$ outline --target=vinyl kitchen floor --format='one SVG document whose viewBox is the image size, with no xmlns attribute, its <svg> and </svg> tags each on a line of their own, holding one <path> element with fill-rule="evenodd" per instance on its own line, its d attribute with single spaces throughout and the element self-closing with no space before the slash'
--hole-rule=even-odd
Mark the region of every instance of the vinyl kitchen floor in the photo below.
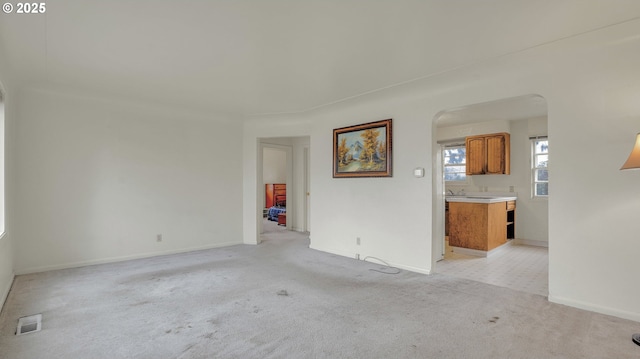
<svg viewBox="0 0 640 359">
<path fill-rule="evenodd" d="M 445 259 L 436 263 L 436 272 L 516 290 L 539 295 L 548 296 L 548 248 L 516 244 L 509 242 L 499 251 L 486 258 L 465 255 L 453 252 L 446 241 Z"/>
</svg>

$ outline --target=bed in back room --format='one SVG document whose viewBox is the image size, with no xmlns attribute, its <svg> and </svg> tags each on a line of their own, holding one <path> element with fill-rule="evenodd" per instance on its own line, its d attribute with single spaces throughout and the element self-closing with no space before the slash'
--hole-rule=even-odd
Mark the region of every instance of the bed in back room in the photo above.
<svg viewBox="0 0 640 359">
<path fill-rule="evenodd" d="M 265 208 L 268 209 L 267 214 L 267 219 L 273 221 L 278 221 L 278 215 L 281 213 L 286 213 L 286 184 L 265 184 Z"/>
</svg>

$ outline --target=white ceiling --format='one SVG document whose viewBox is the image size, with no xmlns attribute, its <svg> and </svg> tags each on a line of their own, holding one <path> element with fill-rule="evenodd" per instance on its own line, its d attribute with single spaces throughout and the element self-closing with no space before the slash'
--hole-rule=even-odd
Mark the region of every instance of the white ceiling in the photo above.
<svg viewBox="0 0 640 359">
<path fill-rule="evenodd" d="M 536 95 L 525 95 L 518 97 L 477 104 L 472 104 L 461 108 L 449 109 L 442 112 L 437 119 L 437 127 L 444 127 L 470 123 L 494 121 L 504 121 L 521 120 L 546 116 L 547 114 L 547 105 L 546 101 L 543 97 Z"/>
<path fill-rule="evenodd" d="M 212 0 L 208 1 L 124 0 L 54 0 L 46 3 L 46 14 L 0 14 L 0 41 L 14 82 L 21 86 L 56 88 L 119 98 L 162 103 L 242 116 L 255 114 L 304 111 L 347 98 L 450 70 L 631 19 L 640 14 L 640 1 L 634 0 Z"/>
</svg>

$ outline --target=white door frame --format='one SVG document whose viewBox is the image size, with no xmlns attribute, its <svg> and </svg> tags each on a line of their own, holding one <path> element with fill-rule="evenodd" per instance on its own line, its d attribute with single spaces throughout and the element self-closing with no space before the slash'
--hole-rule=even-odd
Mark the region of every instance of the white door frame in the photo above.
<svg viewBox="0 0 640 359">
<path fill-rule="evenodd" d="M 432 247 L 432 271 L 435 272 L 436 262 L 444 259 L 445 249 L 445 210 L 444 183 L 443 170 L 442 147 L 434 138 L 433 147 L 432 172 L 433 176 L 432 181 L 433 193 L 432 210 L 433 214 L 432 231 L 433 238 Z"/>
<path fill-rule="evenodd" d="M 310 193 L 311 190 L 310 185 L 310 147 L 306 145 L 303 149 L 303 153 L 304 157 L 303 159 L 304 163 L 304 202 L 305 212 L 304 217 L 305 217 L 303 229 L 306 233 L 311 231 L 310 226 L 311 222 L 310 211 L 310 200 L 311 202 Z"/>
</svg>

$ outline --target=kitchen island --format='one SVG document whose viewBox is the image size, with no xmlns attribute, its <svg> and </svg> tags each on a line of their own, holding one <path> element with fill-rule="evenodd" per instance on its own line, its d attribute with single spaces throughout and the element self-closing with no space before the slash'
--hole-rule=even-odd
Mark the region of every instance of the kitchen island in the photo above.
<svg viewBox="0 0 640 359">
<path fill-rule="evenodd" d="M 449 206 L 449 244 L 455 252 L 483 256 L 487 256 L 489 252 L 506 243 L 508 239 L 513 238 L 515 233 L 515 202 L 518 197 L 504 196 L 455 196 L 446 198 Z"/>
</svg>

